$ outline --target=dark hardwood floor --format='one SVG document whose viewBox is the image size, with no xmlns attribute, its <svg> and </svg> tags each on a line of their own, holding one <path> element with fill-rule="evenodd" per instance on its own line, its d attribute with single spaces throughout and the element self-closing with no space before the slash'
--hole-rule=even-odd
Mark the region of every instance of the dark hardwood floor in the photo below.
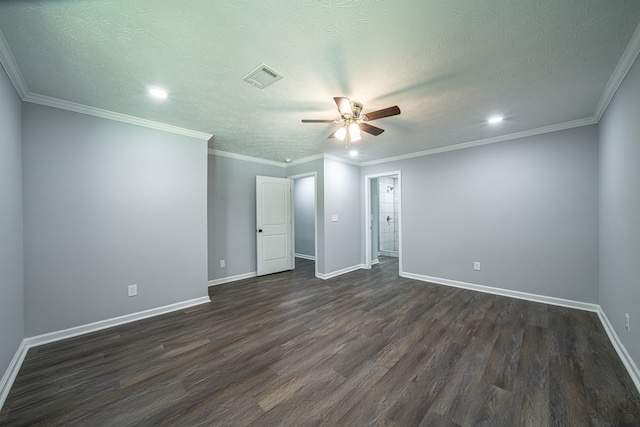
<svg viewBox="0 0 640 427">
<path fill-rule="evenodd" d="M 297 270 L 209 288 L 212 303 L 31 349 L 0 414 L 0 425 L 67 425 L 102 426 L 155 425 L 186 426 L 206 425 L 473 426 L 640 426 L 640 397 L 608 339 L 596 314 L 398 278 L 396 259 L 386 259 L 369 271 L 357 271 L 326 281 L 314 278 L 312 261 L 297 260 Z"/>
</svg>

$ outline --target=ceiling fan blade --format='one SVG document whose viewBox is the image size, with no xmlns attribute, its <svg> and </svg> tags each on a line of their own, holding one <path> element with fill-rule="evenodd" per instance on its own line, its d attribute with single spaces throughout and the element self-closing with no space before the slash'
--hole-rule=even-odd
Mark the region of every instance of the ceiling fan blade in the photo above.
<svg viewBox="0 0 640 427">
<path fill-rule="evenodd" d="M 302 119 L 302 123 L 333 123 L 338 122 L 335 120 L 327 120 L 317 119 L 319 120 L 313 119 Z"/>
<path fill-rule="evenodd" d="M 384 132 L 384 129 L 379 128 L 371 125 L 367 123 L 360 123 L 359 126 L 361 131 L 377 136 Z"/>
<path fill-rule="evenodd" d="M 351 116 L 352 114 L 351 102 L 349 98 L 341 97 L 334 97 L 334 100 L 336 104 L 341 115 L 347 115 Z"/>
<path fill-rule="evenodd" d="M 401 112 L 399 106 L 394 106 L 383 109 L 371 112 L 364 114 L 364 117 L 369 121 L 396 115 L 399 115 Z"/>
</svg>

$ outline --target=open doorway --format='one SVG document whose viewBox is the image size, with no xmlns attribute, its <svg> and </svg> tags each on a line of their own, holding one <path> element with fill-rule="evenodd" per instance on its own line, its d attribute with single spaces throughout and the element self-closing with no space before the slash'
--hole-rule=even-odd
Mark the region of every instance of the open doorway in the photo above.
<svg viewBox="0 0 640 427">
<path fill-rule="evenodd" d="M 389 265 L 395 265 L 397 258 L 398 272 L 402 272 L 402 246 L 401 183 L 401 171 L 396 171 L 365 176 L 365 239 L 366 269 L 385 260 L 393 261 L 383 263 Z"/>
<path fill-rule="evenodd" d="M 314 262 L 314 270 L 317 276 L 317 232 L 316 191 L 316 172 L 312 173 L 290 176 L 293 184 L 292 191 L 292 211 L 294 238 L 294 258 L 296 262 Z"/>
</svg>

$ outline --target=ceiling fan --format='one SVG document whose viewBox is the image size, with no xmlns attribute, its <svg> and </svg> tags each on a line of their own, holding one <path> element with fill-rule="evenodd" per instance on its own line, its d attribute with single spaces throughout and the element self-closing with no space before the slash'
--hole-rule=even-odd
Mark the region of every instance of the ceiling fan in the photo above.
<svg viewBox="0 0 640 427">
<path fill-rule="evenodd" d="M 377 136 L 385 131 L 381 129 L 366 122 L 400 114 L 401 112 L 399 106 L 394 106 L 364 114 L 361 113 L 363 107 L 362 103 L 352 101 L 348 98 L 344 97 L 333 97 L 342 118 L 336 120 L 308 119 L 303 119 L 302 123 L 341 123 L 341 126 L 331 133 L 328 138 L 336 138 L 342 140 L 346 140 L 348 150 L 352 141 L 357 141 L 361 139 L 361 131 Z"/>
</svg>

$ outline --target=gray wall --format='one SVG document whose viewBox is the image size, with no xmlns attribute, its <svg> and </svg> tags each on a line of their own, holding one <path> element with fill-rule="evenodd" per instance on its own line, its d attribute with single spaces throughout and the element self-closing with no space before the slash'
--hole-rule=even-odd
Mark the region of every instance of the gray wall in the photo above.
<svg viewBox="0 0 640 427">
<path fill-rule="evenodd" d="M 403 270 L 410 273 L 592 303 L 598 303 L 598 155 L 597 126 L 589 126 L 505 142 L 362 168 L 362 175 L 398 170 L 402 170 Z M 481 262 L 481 271 L 473 271 L 473 261 Z"/>
<path fill-rule="evenodd" d="M 294 180 L 293 195 L 294 219 L 295 249 L 295 253 L 309 256 L 310 257 L 315 257 L 315 177 L 310 176 Z"/>
<path fill-rule="evenodd" d="M 377 177 L 370 180 L 370 221 L 369 226 L 371 230 L 371 261 L 378 260 L 378 255 L 380 246 L 379 243 L 379 231 L 380 227 L 379 220 L 380 216 L 379 207 L 379 185 Z"/>
<path fill-rule="evenodd" d="M 325 158 L 324 165 L 324 208 L 325 214 L 324 221 L 325 227 L 324 242 L 325 268 L 324 273 L 328 274 L 346 268 L 361 265 L 362 216 L 360 202 L 361 188 L 360 167 Z M 332 215 L 338 215 L 338 222 L 332 222 Z"/>
<path fill-rule="evenodd" d="M 292 165 L 286 168 L 286 176 L 292 176 L 315 172 L 316 174 L 316 200 L 317 222 L 317 238 L 316 269 L 317 273 L 325 274 L 325 228 L 324 219 L 325 215 L 324 208 L 325 204 L 324 197 L 324 160 L 320 159 L 304 163 Z"/>
<path fill-rule="evenodd" d="M 285 169 L 281 167 L 212 155 L 208 155 L 208 276 L 210 280 L 256 272 L 257 264 L 256 251 L 256 175 L 279 177 L 285 177 Z M 226 262 L 226 267 L 220 268 L 220 262 L 223 258 Z"/>
<path fill-rule="evenodd" d="M 207 296 L 206 190 L 207 142 L 137 126 L 27 103 L 23 108 L 25 278 L 26 336 L 32 336 L 200 297 Z M 128 298 L 126 287 L 131 284 L 138 284 L 138 297 Z"/>
<path fill-rule="evenodd" d="M 327 159 L 316 160 L 284 168 L 211 155 L 209 159 L 209 229 L 208 233 L 209 247 L 209 280 L 256 272 L 255 235 L 255 175 L 284 177 L 316 172 L 316 198 L 318 217 L 316 268 L 320 274 L 326 274 L 345 268 L 360 264 L 361 215 L 359 202 L 360 186 L 359 167 Z M 331 214 L 339 214 L 339 222 L 331 223 Z M 219 259 L 225 259 L 227 267 L 219 268 Z"/>
<path fill-rule="evenodd" d="M 619 337 L 636 364 L 640 366 L 640 184 L 640 62 L 638 58 L 616 93 L 599 125 L 600 137 L 600 304 Z M 624 313 L 630 313 L 631 327 L 628 334 L 625 328 Z"/>
<path fill-rule="evenodd" d="M 0 65 L 0 378 L 4 373 L 24 337 L 24 311 L 23 226 L 21 122 L 21 112 L 22 102 L 4 71 Z"/>
</svg>

